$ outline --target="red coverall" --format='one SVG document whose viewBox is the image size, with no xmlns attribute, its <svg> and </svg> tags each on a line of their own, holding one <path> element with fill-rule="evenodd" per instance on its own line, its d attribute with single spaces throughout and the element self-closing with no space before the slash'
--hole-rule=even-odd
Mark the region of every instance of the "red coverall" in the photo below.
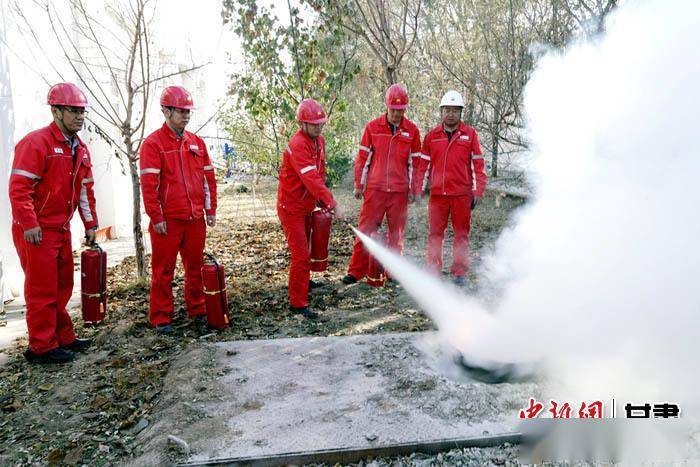
<svg viewBox="0 0 700 467">
<path fill-rule="evenodd" d="M 178 251 L 181 257 L 185 271 L 185 299 L 189 317 L 205 314 L 205 303 L 201 273 L 206 234 L 205 215 L 215 215 L 217 200 L 215 173 L 203 139 L 185 130 L 180 137 L 165 124 L 160 129 L 150 134 L 144 141 L 141 148 L 140 163 L 141 183 L 145 209 L 150 219 L 149 231 L 152 244 L 152 270 L 149 315 L 152 326 L 170 324 L 174 310 L 172 286 Z M 153 226 L 165 220 L 167 233 L 163 235 L 155 233 Z"/>
<path fill-rule="evenodd" d="M 325 185 L 325 140 L 321 135 L 314 141 L 300 129 L 290 140 L 288 145 L 283 153 L 279 176 L 277 211 L 290 251 L 289 294 L 290 305 L 296 308 L 308 306 L 308 293 L 311 263 L 309 251 L 309 241 L 311 213 L 319 203 L 324 208 L 331 209 L 335 207 L 336 202 Z"/>
<path fill-rule="evenodd" d="M 70 222 L 77 207 L 86 230 L 97 226 L 90 155 L 84 143 L 76 135 L 72 145 L 54 122 L 46 127 L 28 134 L 16 145 L 14 159 L 9 184 L 9 194 L 13 218 L 13 239 L 25 276 L 24 292 L 27 306 L 26 318 L 29 336 L 29 347 L 35 354 L 42 354 L 71 343 L 76 339 L 71 320 L 65 309 L 73 290 L 73 260 L 71 242 Z M 24 240 L 24 231 L 39 226 L 42 230 L 42 240 L 38 246 Z"/>
<path fill-rule="evenodd" d="M 425 137 L 421 156 L 417 165 L 414 189 L 421 193 L 429 182 L 430 198 L 428 206 L 429 226 L 427 263 L 429 268 L 437 272 L 442 271 L 442 263 L 444 236 L 449 217 L 451 217 L 454 233 L 452 275 L 457 276 L 464 276 L 468 269 L 468 248 L 471 214 L 472 195 L 483 196 L 487 180 L 482 152 L 477 133 L 472 127 L 461 122 L 450 138 L 441 124 L 432 129 Z"/>
<path fill-rule="evenodd" d="M 364 198 L 360 213 L 358 230 L 370 236 L 377 231 L 386 214 L 388 227 L 388 246 L 401 254 L 403 249 L 403 232 L 407 218 L 408 193 L 412 186 L 412 173 L 421 149 L 419 129 L 410 121 L 404 117 L 394 132 L 385 114 L 366 125 L 354 167 L 354 181 L 356 189 L 364 189 Z M 368 266 L 368 254 L 360 240 L 356 238 L 349 267 L 348 274 L 360 280 L 366 275 Z"/>
</svg>

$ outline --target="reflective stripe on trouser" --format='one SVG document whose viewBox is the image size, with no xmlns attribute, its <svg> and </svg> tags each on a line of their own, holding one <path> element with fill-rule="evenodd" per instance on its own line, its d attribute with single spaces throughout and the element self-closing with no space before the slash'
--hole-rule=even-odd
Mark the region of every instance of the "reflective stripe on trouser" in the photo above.
<svg viewBox="0 0 700 467">
<path fill-rule="evenodd" d="M 408 200 L 408 193 L 396 193 L 373 190 L 365 190 L 364 199 L 361 210 L 358 225 L 358 230 L 370 236 L 377 231 L 386 214 L 388 228 L 388 247 L 402 255 L 403 250 L 403 234 L 407 218 Z M 350 263 L 348 273 L 358 279 L 362 279 L 367 273 L 369 258 L 368 253 L 358 238 L 356 238 Z"/>
<path fill-rule="evenodd" d="M 311 216 L 302 214 L 291 214 L 278 206 L 277 212 L 286 238 L 290 253 L 289 286 L 289 302 L 292 307 L 301 307 L 308 306 L 308 298 L 311 264 L 309 248 L 309 240 L 311 224 Z"/>
<path fill-rule="evenodd" d="M 437 273 L 442 271 L 443 248 L 445 231 L 450 217 L 453 225 L 454 238 L 452 247 L 453 259 L 451 273 L 455 276 L 464 276 L 468 269 L 468 249 L 471 215 L 471 195 L 455 196 L 431 196 L 428 205 L 428 217 L 429 223 L 427 264 L 428 268 Z"/>
<path fill-rule="evenodd" d="M 206 236 L 206 227 L 204 218 L 190 221 L 167 219 L 166 224 L 167 234 L 163 235 L 154 232 L 152 221 L 149 230 L 152 246 L 152 271 L 150 296 L 149 319 L 153 326 L 171 323 L 174 311 L 172 286 L 178 252 L 182 260 L 185 272 L 185 299 L 188 315 L 193 316 L 206 314 L 202 277 L 203 255 Z"/>
<path fill-rule="evenodd" d="M 42 229 L 42 242 L 38 245 L 29 244 L 24 238 L 24 233 L 20 225 L 14 224 L 12 228 L 14 243 L 25 275 L 24 292 L 26 304 L 26 319 L 29 337 L 29 347 L 34 353 L 41 354 L 73 342 L 76 338 L 71 318 L 66 310 L 66 306 L 72 294 L 74 267 L 72 252 L 70 231 L 61 231 Z"/>
</svg>

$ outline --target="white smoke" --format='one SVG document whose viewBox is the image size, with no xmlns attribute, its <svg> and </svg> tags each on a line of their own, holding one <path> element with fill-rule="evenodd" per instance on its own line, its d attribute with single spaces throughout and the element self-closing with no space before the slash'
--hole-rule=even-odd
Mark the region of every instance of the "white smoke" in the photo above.
<svg viewBox="0 0 700 467">
<path fill-rule="evenodd" d="M 678 402 L 685 415 L 694 413 L 695 389 L 700 386 L 700 199 L 697 185 L 700 177 L 700 3 L 695 0 L 628 1 L 609 18 L 606 33 L 592 42 L 572 44 L 564 52 L 551 52 L 540 59 L 525 92 L 529 138 L 532 143 L 536 198 L 519 215 L 513 228 L 503 235 L 490 262 L 491 279 L 504 283 L 504 293 L 494 310 L 435 285 L 425 274 L 408 269 L 402 261 L 370 244 L 370 249 L 436 321 L 443 335 L 468 356 L 485 361 L 546 360 L 551 387 L 573 400 L 615 399 L 633 402 Z"/>
</svg>

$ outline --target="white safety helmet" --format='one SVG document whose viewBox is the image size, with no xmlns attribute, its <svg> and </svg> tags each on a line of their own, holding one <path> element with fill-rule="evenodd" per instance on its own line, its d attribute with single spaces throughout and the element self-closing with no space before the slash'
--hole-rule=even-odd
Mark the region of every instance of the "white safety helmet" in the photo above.
<svg viewBox="0 0 700 467">
<path fill-rule="evenodd" d="M 440 107 L 451 106 L 463 108 L 464 106 L 464 102 L 460 93 L 454 90 L 450 90 L 445 93 L 442 98 L 440 103 Z"/>
</svg>

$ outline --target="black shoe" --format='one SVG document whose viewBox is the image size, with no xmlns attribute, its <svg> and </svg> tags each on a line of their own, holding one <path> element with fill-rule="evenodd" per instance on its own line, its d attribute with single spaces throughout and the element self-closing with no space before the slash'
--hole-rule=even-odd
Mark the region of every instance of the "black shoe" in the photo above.
<svg viewBox="0 0 700 467">
<path fill-rule="evenodd" d="M 61 347 L 74 352 L 78 352 L 85 351 L 92 343 L 94 339 L 88 338 L 76 338 L 73 342 Z"/>
<path fill-rule="evenodd" d="M 199 314 L 201 315 L 197 315 L 190 317 L 190 319 L 191 323 L 198 324 L 205 324 L 206 322 L 206 315 L 204 314 Z"/>
<path fill-rule="evenodd" d="M 157 325 L 155 329 L 156 333 L 161 334 L 170 334 L 174 331 L 172 325 L 168 324 L 160 324 L 162 325 Z"/>
<path fill-rule="evenodd" d="M 311 280 L 309 280 L 309 289 L 314 289 L 319 288 L 324 286 L 325 284 Z"/>
<path fill-rule="evenodd" d="M 462 275 L 458 276 L 454 276 L 453 279 L 453 283 L 458 286 L 461 287 L 466 285 L 467 283 L 466 277 Z"/>
<path fill-rule="evenodd" d="M 50 363 L 63 364 L 72 361 L 74 357 L 73 353 L 61 348 L 57 348 L 45 353 L 40 354 L 34 353 L 31 349 L 27 349 L 24 354 L 27 361 L 31 363 Z"/>
<path fill-rule="evenodd" d="M 300 314 L 305 317 L 309 319 L 317 319 L 319 315 L 315 312 L 309 309 L 308 306 L 304 306 L 306 307 L 290 307 L 290 311 L 294 314 Z"/>
<path fill-rule="evenodd" d="M 341 280 L 342 283 L 349 285 L 358 282 L 358 279 L 355 277 L 349 274 L 346 274 Z"/>
</svg>

